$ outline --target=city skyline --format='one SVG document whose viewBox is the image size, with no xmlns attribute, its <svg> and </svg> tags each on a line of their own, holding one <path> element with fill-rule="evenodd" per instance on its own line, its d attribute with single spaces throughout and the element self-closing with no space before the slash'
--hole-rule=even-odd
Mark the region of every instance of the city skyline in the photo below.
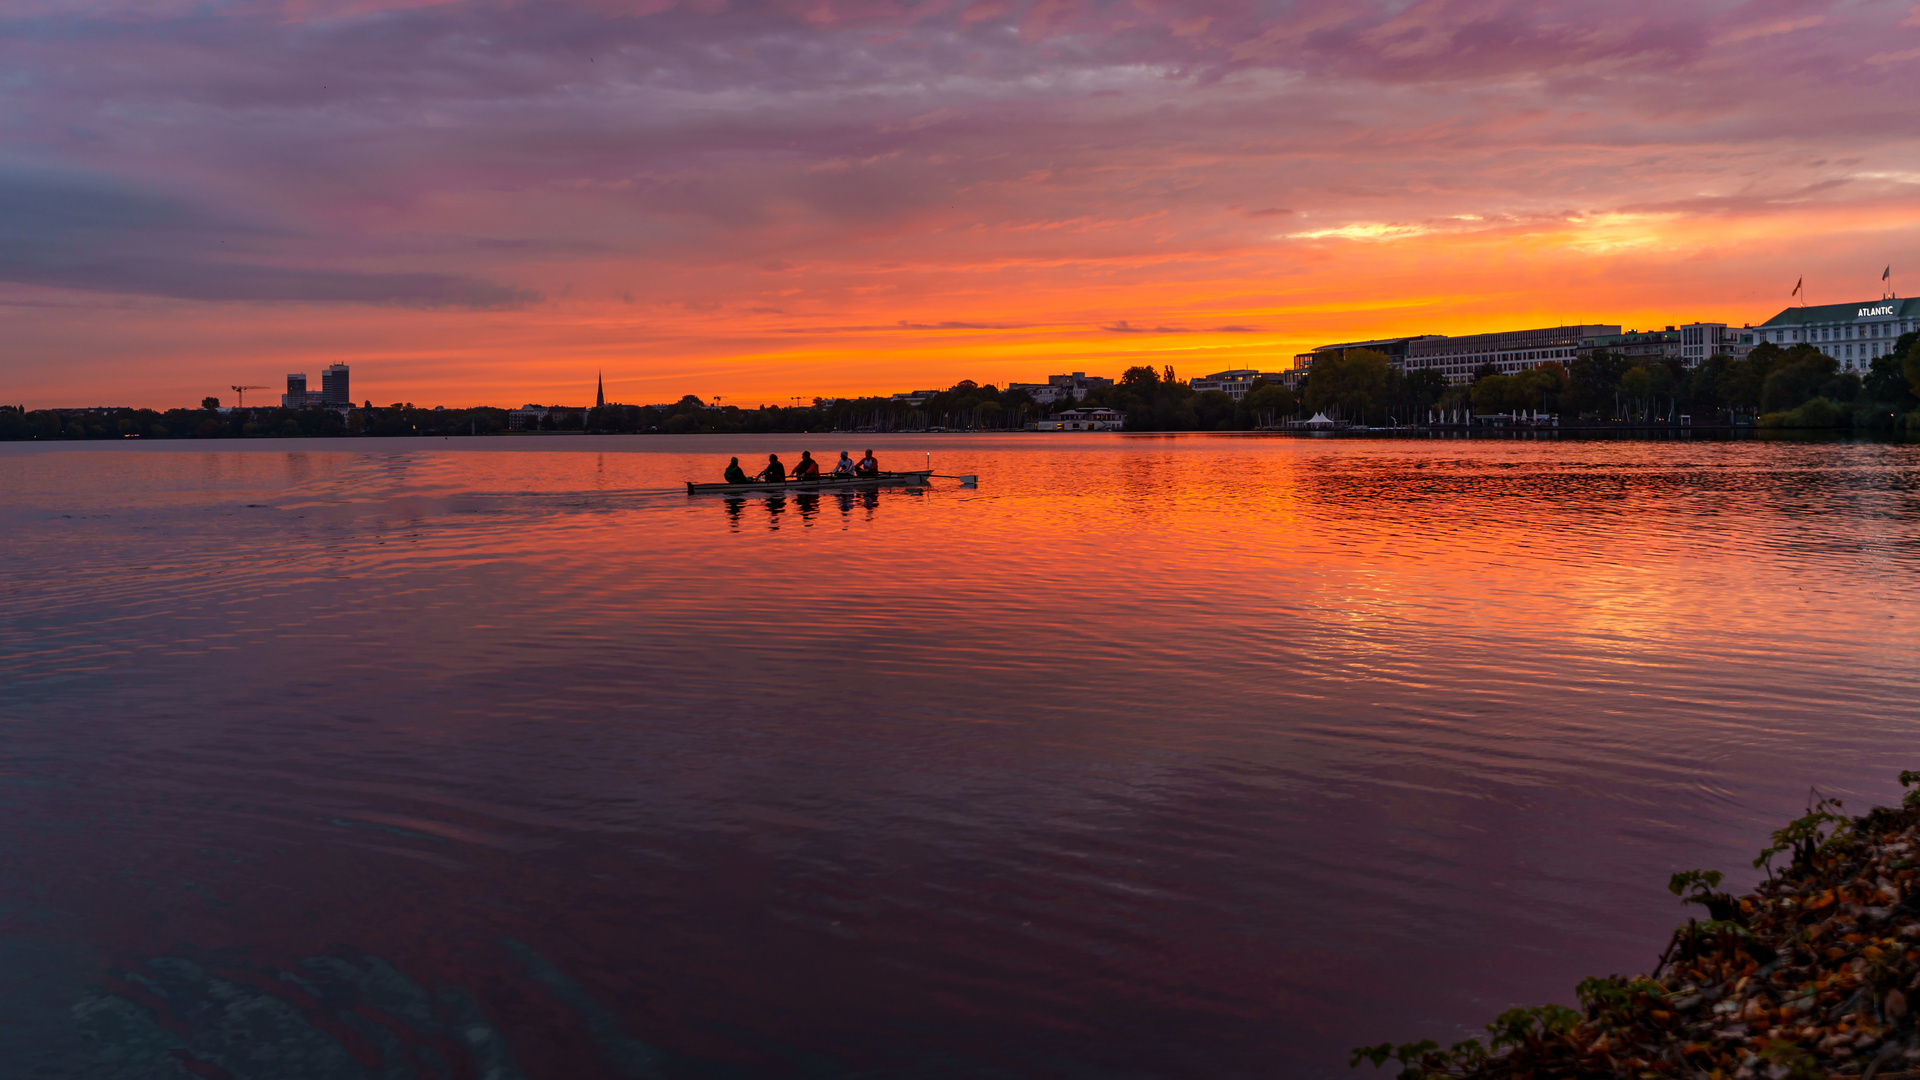
<svg viewBox="0 0 1920 1080">
<path fill-rule="evenodd" d="M 1690 369 L 1714 353 L 1741 358 L 1757 344 L 1791 345 L 1805 343 L 1836 359 L 1843 371 L 1865 372 L 1869 359 L 1888 353 L 1901 333 L 1917 328 L 1913 303 L 1890 295 L 1837 304 L 1788 306 L 1764 321 L 1731 326 L 1725 323 L 1649 324 L 1643 328 L 1615 324 L 1486 330 L 1460 335 L 1404 335 L 1394 339 L 1322 343 L 1290 358 L 1257 358 L 1261 365 L 1179 374 L 1179 381 L 1207 390 L 1223 379 L 1243 383 L 1253 376 L 1283 374 L 1288 385 L 1297 388 L 1316 354 L 1368 347 L 1383 351 L 1397 370 L 1444 365 L 1450 382 L 1468 381 L 1487 362 L 1506 372 L 1552 360 L 1567 364 L 1576 352 L 1617 351 L 1629 357 L 1664 356 Z M 324 371 L 324 390 L 309 391 L 306 373 L 288 373 L 280 404 L 299 408 L 320 403 L 351 407 L 355 400 L 348 387 L 349 366 L 335 362 Z M 930 395 L 940 390 L 900 391 L 889 387 L 836 395 L 794 394 L 777 401 L 723 401 L 723 396 L 688 392 L 710 406 L 784 406 L 814 402 Z M 582 409 L 607 405 L 669 407 L 687 394 L 672 394 L 659 401 L 607 401 L 604 371 L 595 371 L 592 407 L 553 400 L 523 403 L 529 407 Z M 1039 383 L 1020 379 L 974 381 L 976 385 L 1041 390 L 1085 382 L 1086 371 L 1048 373 Z M 1452 355 L 1454 342 L 1467 349 L 1466 360 L 1441 361 L 1431 358 L 1408 364 L 1408 344 L 1423 342 L 1428 350 Z M 511 402 L 459 402 L 457 408 L 516 408 Z M 1551 335 L 1554 352 L 1529 352 L 1541 346 L 1531 338 Z M 1511 345 L 1473 345 L 1477 339 L 1511 339 Z M 263 385 L 229 386 L 234 391 L 272 389 Z M 1094 375 L 1093 385 L 1112 385 L 1113 379 Z M 1053 401 L 1053 395 L 1044 393 L 1036 401 Z M 1489 347 L 1502 355 L 1481 354 Z"/>
<path fill-rule="evenodd" d="M 316 2 L 217 9 L 101 1 L 80 10 L 30 0 L 0 42 L 13 68 L 0 185 L 13 212 L 0 217 L 0 376 L 10 397 L 38 407 L 110 398 L 171 401 L 181 384 L 213 388 L 341 362 L 378 374 L 362 395 L 387 400 L 577 400 L 581 372 L 604 369 L 610 399 L 652 402 L 695 391 L 745 405 L 1075 370 L 1268 368 L 1325 341 L 1580 323 L 1760 322 L 1802 295 L 1815 305 L 1876 295 L 1889 263 L 1895 288 L 1920 230 L 1920 169 L 1904 87 L 1920 61 L 1920 7 L 1904 4 L 1196 4 L 1189 3 L 745 6 Z"/>
</svg>

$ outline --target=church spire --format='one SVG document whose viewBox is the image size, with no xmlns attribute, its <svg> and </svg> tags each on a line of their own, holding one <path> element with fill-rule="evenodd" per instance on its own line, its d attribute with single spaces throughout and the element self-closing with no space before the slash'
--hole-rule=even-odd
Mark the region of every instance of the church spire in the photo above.
<svg viewBox="0 0 1920 1080">
<path fill-rule="evenodd" d="M 596 408 L 601 408 L 605 406 L 604 387 L 604 382 L 603 373 L 597 373 Z"/>
</svg>

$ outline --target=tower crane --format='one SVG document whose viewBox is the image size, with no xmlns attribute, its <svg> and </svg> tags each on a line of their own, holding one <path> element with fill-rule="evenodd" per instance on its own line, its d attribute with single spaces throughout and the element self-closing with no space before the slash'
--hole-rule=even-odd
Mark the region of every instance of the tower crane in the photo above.
<svg viewBox="0 0 1920 1080">
<path fill-rule="evenodd" d="M 250 390 L 271 389 L 271 386 L 258 386 L 250 385 L 246 386 L 234 385 L 230 388 L 235 391 L 239 399 L 239 405 L 244 408 L 244 392 Z"/>
</svg>

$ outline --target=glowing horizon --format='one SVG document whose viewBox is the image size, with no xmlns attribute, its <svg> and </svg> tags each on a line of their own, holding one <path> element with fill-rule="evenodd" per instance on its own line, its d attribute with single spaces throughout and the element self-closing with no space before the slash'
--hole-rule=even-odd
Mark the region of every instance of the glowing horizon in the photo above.
<svg viewBox="0 0 1920 1080">
<path fill-rule="evenodd" d="M 5 3 L 6 109 L 0 131 L 0 399 L 10 404 L 181 406 L 239 383 L 283 387 L 285 373 L 351 364 L 355 399 L 453 405 L 588 402 L 603 370 L 609 399 L 641 404 L 694 395 L 744 405 L 869 394 L 1171 364 L 1183 377 L 1233 367 L 1285 369 L 1295 353 L 1332 341 L 1582 323 L 1761 322 L 1788 305 L 1802 276 L 1815 304 L 1878 297 L 1886 264 L 1897 290 L 1920 231 L 1920 146 L 1904 86 L 1920 66 L 1920 5 L 1417 2 L 973 2 L 678 3 L 338 2 L 86 4 Z"/>
</svg>

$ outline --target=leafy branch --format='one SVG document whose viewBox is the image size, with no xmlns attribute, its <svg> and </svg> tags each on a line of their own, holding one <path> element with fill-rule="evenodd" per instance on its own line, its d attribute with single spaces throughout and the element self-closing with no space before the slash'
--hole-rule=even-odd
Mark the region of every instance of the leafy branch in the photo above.
<svg viewBox="0 0 1920 1080">
<path fill-rule="evenodd" d="M 1729 892 L 1714 891 L 1723 879 L 1722 872 L 1710 870 L 1691 870 L 1673 874 L 1668 885 L 1670 892 L 1682 898 L 1683 903 L 1702 905 L 1708 909 L 1710 918 L 1717 920 L 1737 920 L 1739 916 L 1739 903 Z"/>
<path fill-rule="evenodd" d="M 1812 869 L 1821 858 L 1831 855 L 1852 838 L 1852 820 L 1837 812 L 1843 808 L 1842 801 L 1821 796 L 1816 789 L 1810 791 L 1811 801 L 1806 814 L 1772 833 L 1772 845 L 1762 851 L 1753 862 L 1753 867 L 1766 869 L 1770 880 L 1774 871 L 1770 864 L 1773 856 L 1786 852 L 1793 852 L 1792 866 Z M 1909 776 L 1920 781 L 1920 773 L 1902 772 L 1903 786 Z"/>
<path fill-rule="evenodd" d="M 1637 1020 L 1639 1015 L 1656 1008 L 1664 1008 L 1669 991 L 1654 979 L 1643 976 L 1628 980 L 1618 975 L 1603 977 L 1590 977 L 1577 984 L 1574 992 L 1588 1012 L 1588 1018 L 1610 1027 L 1623 1026 Z"/>
<path fill-rule="evenodd" d="M 1583 1021 L 1580 1013 L 1564 1006 L 1551 1004 L 1542 1006 L 1513 1008 L 1502 1013 L 1486 1028 L 1491 1037 L 1487 1046 L 1476 1038 L 1457 1043 L 1443 1052 L 1433 1040 L 1395 1045 L 1387 1043 L 1353 1049 L 1349 1067 L 1356 1067 L 1362 1061 L 1371 1061 L 1377 1068 L 1390 1060 L 1398 1060 L 1403 1067 L 1396 1080 L 1430 1080 L 1434 1078 L 1466 1076 L 1484 1067 L 1496 1051 L 1540 1050 L 1553 1041 L 1562 1041 Z"/>
</svg>

